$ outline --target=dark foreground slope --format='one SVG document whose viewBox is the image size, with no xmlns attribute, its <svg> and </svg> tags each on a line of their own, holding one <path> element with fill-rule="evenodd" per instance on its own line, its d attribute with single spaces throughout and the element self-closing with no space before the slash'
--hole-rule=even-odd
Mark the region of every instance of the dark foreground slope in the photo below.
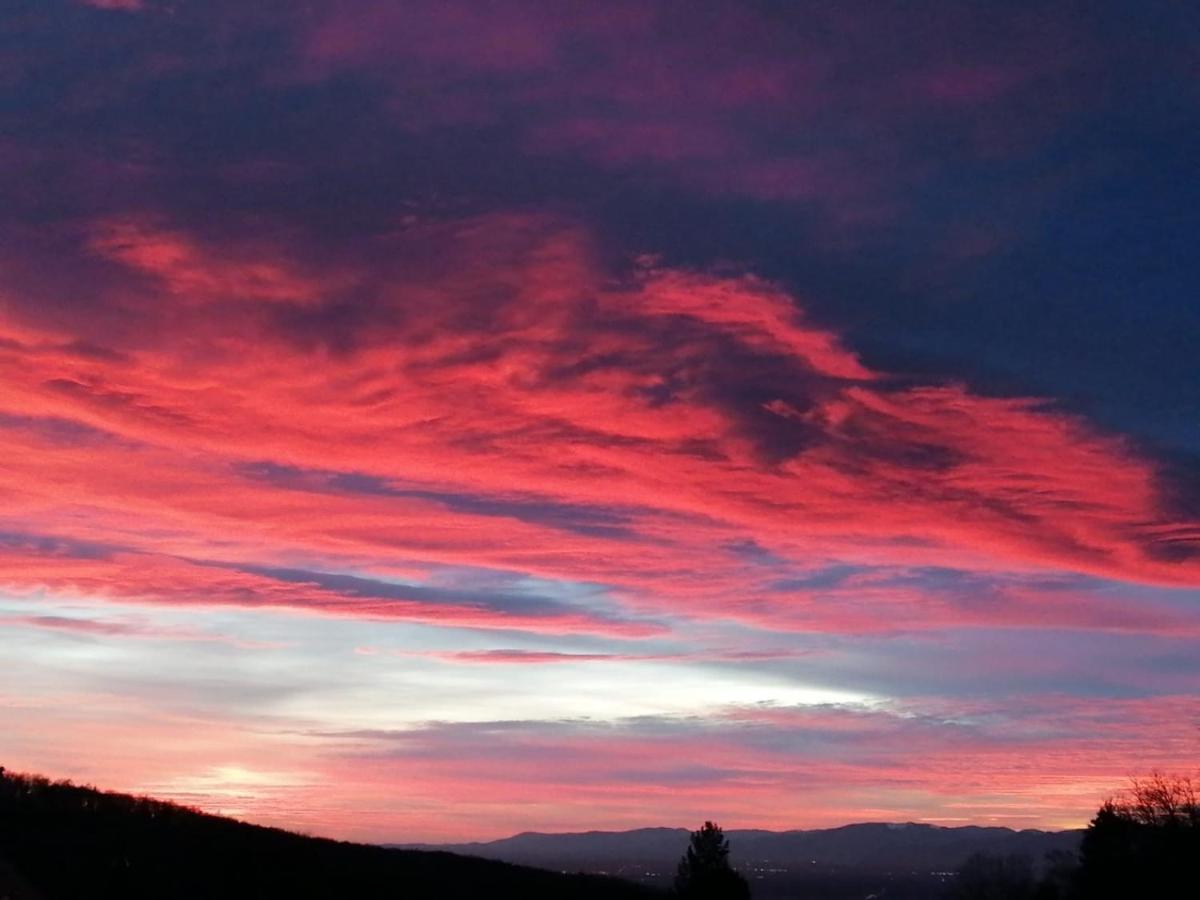
<svg viewBox="0 0 1200 900">
<path fill-rule="evenodd" d="M 567 875 L 441 852 L 405 851 L 313 838 L 205 814 L 171 804 L 0 772 L 0 891 L 26 900 L 75 900 L 79 898 L 181 898 L 222 898 L 356 898 L 439 898 L 583 898 L 587 900 L 630 900 L 656 896 L 645 888 L 614 879 L 583 875 Z"/>
</svg>

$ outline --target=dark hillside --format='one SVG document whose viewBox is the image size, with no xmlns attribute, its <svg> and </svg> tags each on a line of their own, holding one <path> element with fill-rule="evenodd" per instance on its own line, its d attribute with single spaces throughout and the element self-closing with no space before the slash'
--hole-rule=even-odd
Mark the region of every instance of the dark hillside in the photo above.
<svg viewBox="0 0 1200 900">
<path fill-rule="evenodd" d="M 16 900 L 81 900 L 85 898 L 234 900 L 238 898 L 405 898 L 409 900 L 483 897 L 530 900 L 569 897 L 584 900 L 631 900 L 658 896 L 645 888 L 607 877 L 562 874 L 440 852 L 406 851 L 313 838 L 206 814 L 172 804 L 0 771 L 0 893 Z"/>
<path fill-rule="evenodd" d="M 14 868 L 4 861 L 0 861 L 0 900 L 38 900 L 38 895 L 27 881 L 18 874 Z"/>
</svg>

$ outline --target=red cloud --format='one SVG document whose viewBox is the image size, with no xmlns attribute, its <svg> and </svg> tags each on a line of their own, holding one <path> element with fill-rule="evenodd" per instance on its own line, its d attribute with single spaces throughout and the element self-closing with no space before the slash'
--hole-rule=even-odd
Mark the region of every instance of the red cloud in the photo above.
<svg viewBox="0 0 1200 900">
<path fill-rule="evenodd" d="M 149 222 L 133 220 L 104 222 L 93 230 L 90 246 L 93 252 L 148 275 L 179 304 L 219 305 L 234 302 L 272 301 L 297 303 L 318 302 L 326 295 L 349 286 L 330 272 L 306 276 L 299 265 L 288 259 L 272 259 L 270 248 L 218 248 L 207 245 L 182 233 L 154 226 Z"/>
<path fill-rule="evenodd" d="M 138 29 L 153 17 L 80 12 L 104 26 L 72 50 L 56 9 L 18 16 L 33 36 L 0 62 L 0 80 L 27 98 L 28 136 L 0 143 L 12 204 L 0 267 L 0 594 L 19 594 L 0 623 L 44 632 L 14 645 L 17 690 L 0 687 L 6 761 L 287 824 L 373 839 L 455 836 L 530 828 L 621 827 L 712 817 L 788 828 L 868 818 L 1079 824 L 1127 773 L 1194 758 L 1197 678 L 1187 654 L 1200 629 L 1193 589 L 1200 584 L 1200 526 L 1180 487 L 1144 450 L 1043 398 L 997 396 L 954 381 L 915 382 L 865 358 L 785 287 L 751 276 L 625 259 L 577 221 L 530 211 L 469 216 L 497 197 L 561 195 L 562 209 L 624 211 L 685 195 L 681 216 L 722 209 L 715 236 L 754 220 L 839 250 L 849 245 L 838 224 L 886 221 L 909 201 L 923 204 L 909 226 L 872 235 L 868 274 L 897 268 L 887 253 L 928 243 L 953 264 L 1014 241 L 1044 204 L 1060 153 L 1033 152 L 1053 133 L 1057 150 L 1079 143 L 1121 91 L 1095 92 L 1093 74 L 1135 93 L 1166 82 L 1138 48 L 1116 54 L 1087 16 L 959 13 L 914 18 L 904 4 L 876 4 L 868 26 L 834 6 L 780 23 L 770 5 L 715 2 L 681 16 L 672 4 L 342 0 L 298 5 L 214 1 L 173 6 L 165 28 Z M 745 675 L 873 692 L 1025 693 L 1008 702 L 925 699 L 868 708 L 709 708 L 694 719 L 394 725 L 379 675 L 311 665 L 316 646 L 227 675 L 223 694 L 179 644 L 160 671 L 134 639 L 224 640 L 206 631 L 30 611 L 46 596 L 176 607 L 169 620 L 232 618 L 238 608 L 364 619 L 411 671 L 459 684 L 488 679 L 450 666 L 544 666 L 512 682 L 571 677 L 576 662 L 629 678 L 631 663 L 681 664 L 718 682 Z M 489 630 L 492 642 L 550 649 L 395 650 L 388 622 Z M 960 204 L 926 203 L 932 182 L 967 200 L 1006 198 L 989 230 L 942 231 Z M 1047 682 L 1097 693 L 1180 693 L 1134 700 L 1036 696 Z M 74 647 L 86 636 L 114 645 L 89 669 Z M 100 9 L 154 10 L 149 0 L 91 0 Z M 690 222 L 665 245 L 704 251 Z M 917 263 L 904 279 L 913 290 L 942 276 Z M 537 691 L 507 708 L 537 716 Z M 682 651 L 653 652 L 655 635 Z"/>
<path fill-rule="evenodd" d="M 1171 586 L 1200 584 L 1196 523 L 1171 515 L 1160 494 L 1160 474 L 1125 442 L 1039 400 L 982 396 L 959 384 L 907 386 L 865 366 L 833 333 L 808 322 L 791 296 L 762 280 L 643 266 L 614 271 L 579 226 L 540 216 L 508 216 L 415 225 L 388 238 L 389 258 L 344 253 L 323 268 L 298 263 L 304 248 L 203 238 L 175 229 L 104 225 L 92 246 L 126 269 L 127 278 L 97 286 L 98 326 L 83 333 L 41 320 L 41 307 L 14 304 L 0 322 L 0 444 L 11 463 L 0 476 L 9 530 L 105 543 L 132 554 L 81 566 L 91 574 L 72 576 L 73 561 L 8 566 L 8 584 L 88 586 L 90 592 L 183 598 L 180 591 L 146 573 L 182 567 L 196 594 L 366 614 L 439 617 L 420 605 L 371 603 L 222 572 L 227 564 L 388 574 L 470 565 L 607 586 L 615 599 L 652 613 L 737 617 L 781 627 L 854 631 L 954 625 L 1046 625 L 1148 630 L 1180 627 L 1179 616 L 1011 586 L 974 605 L 912 586 L 850 583 L 837 589 L 779 588 L 779 578 L 837 562 L 869 567 L 945 567 L 991 572 L 1067 572 Z M 448 618 L 574 630 L 597 624 L 560 618 L 541 622 L 449 610 Z"/>
</svg>

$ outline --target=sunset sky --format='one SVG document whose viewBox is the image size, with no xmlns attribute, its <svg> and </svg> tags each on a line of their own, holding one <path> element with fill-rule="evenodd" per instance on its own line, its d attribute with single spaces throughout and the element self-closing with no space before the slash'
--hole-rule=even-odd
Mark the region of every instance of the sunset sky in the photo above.
<svg viewBox="0 0 1200 900">
<path fill-rule="evenodd" d="M 1172 0 L 984 3 L 716 0 L 5 0 L 0 6 L 0 764 L 332 836 L 383 841 L 487 839 L 517 832 L 671 825 L 795 828 L 874 820 L 1077 827 L 1132 774 L 1196 771 L 1200 746 L 1200 11 Z"/>
</svg>

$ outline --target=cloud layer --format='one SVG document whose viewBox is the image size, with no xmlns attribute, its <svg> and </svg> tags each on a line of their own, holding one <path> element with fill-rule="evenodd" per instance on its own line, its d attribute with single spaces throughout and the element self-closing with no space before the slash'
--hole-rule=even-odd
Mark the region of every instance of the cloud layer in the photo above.
<svg viewBox="0 0 1200 900">
<path fill-rule="evenodd" d="M 731 3 L 686 16 L 675 3 L 537 8 L 527 3 L 63 3 L 0 12 L 0 82 L 20 98 L 0 146 L 0 408 L 0 623 L 13 646 L 3 662 L 17 722 L 0 747 L 7 761 L 238 808 L 270 821 L 374 838 L 467 837 L 533 828 L 658 824 L 718 814 L 747 825 L 804 825 L 872 817 L 1075 824 L 1154 747 L 1164 768 L 1183 761 L 1199 671 L 1186 649 L 1200 631 L 1200 524 L 1193 431 L 1179 412 L 1199 393 L 1186 336 L 1197 323 L 1170 231 L 1121 232 L 1120 220 L 1176 221 L 1151 209 L 1111 216 L 1113 196 L 1187 214 L 1108 134 L 1116 129 L 1140 147 L 1175 131 L 1185 54 L 1165 23 L 1133 29 L 1106 3 L 1000 12 L 872 4 L 871 12 Z M 99 750 L 89 772 L 54 748 L 85 739 Z M 521 800 L 551 760 L 555 800 Z M 137 732 L 162 751 L 131 755 L 120 735 Z M 825 812 L 787 822 L 800 797 Z"/>
</svg>

